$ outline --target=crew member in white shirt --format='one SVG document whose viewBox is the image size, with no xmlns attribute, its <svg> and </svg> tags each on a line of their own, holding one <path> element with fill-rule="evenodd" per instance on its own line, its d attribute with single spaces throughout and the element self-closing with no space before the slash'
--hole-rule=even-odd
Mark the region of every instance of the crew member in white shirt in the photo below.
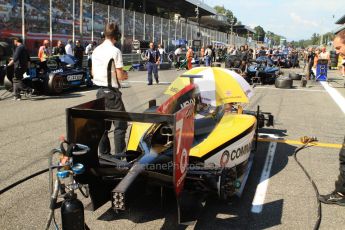
<svg viewBox="0 0 345 230">
<path fill-rule="evenodd" d="M 97 98 L 105 98 L 105 110 L 125 111 L 125 107 L 122 100 L 121 93 L 119 89 L 121 86 L 119 81 L 127 79 L 128 77 L 127 73 L 123 71 L 123 60 L 121 51 L 115 47 L 116 42 L 122 37 L 117 24 L 112 23 L 106 25 L 104 31 L 105 41 L 94 49 L 92 56 L 92 61 L 93 83 L 100 87 L 96 94 Z M 126 147 L 125 136 L 127 128 L 127 122 L 121 121 L 114 121 L 114 133 L 115 155 L 124 152 Z M 107 138 L 102 138 L 99 147 L 99 152 L 102 154 L 109 154 L 110 150 L 106 145 L 109 143 Z M 107 122 L 106 126 L 106 130 L 110 130 L 111 126 L 111 122 Z"/>
<path fill-rule="evenodd" d="M 66 54 L 69 55 L 73 56 L 73 55 L 72 40 L 69 39 L 66 46 L 65 47 Z"/>
</svg>

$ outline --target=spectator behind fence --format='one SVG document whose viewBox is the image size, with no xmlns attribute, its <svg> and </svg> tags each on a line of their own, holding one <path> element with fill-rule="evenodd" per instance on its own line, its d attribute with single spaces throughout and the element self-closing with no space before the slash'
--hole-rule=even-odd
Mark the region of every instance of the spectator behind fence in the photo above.
<svg viewBox="0 0 345 230">
<path fill-rule="evenodd" d="M 81 45 L 80 40 L 76 40 L 76 44 L 75 44 L 76 46 L 74 48 L 74 57 L 75 57 L 77 61 L 75 65 L 76 65 L 76 67 L 82 68 L 83 58 L 84 51 L 84 47 Z"/>
</svg>

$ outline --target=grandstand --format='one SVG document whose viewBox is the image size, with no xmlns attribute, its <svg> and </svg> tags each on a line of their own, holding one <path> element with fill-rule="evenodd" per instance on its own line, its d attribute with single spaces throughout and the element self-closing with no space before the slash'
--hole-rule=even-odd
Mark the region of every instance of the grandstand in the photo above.
<svg viewBox="0 0 345 230">
<path fill-rule="evenodd" d="M 52 41 L 54 45 L 57 40 L 61 40 L 65 42 L 69 39 L 74 39 L 81 38 L 84 42 L 88 42 L 92 40 L 100 41 L 100 34 L 106 22 L 118 22 L 121 26 L 123 35 L 122 44 L 122 48 L 125 54 L 131 52 L 131 44 L 133 40 L 149 40 L 164 44 L 168 49 L 172 49 L 173 45 L 172 41 L 178 39 L 184 39 L 188 41 L 200 39 L 203 45 L 209 44 L 213 41 L 218 41 L 228 43 L 228 35 L 225 31 L 226 21 L 222 20 L 221 17 L 217 17 L 214 9 L 197 0 L 124 0 L 72 0 L 68 1 L 56 0 L 52 0 L 52 10 L 50 11 L 49 4 L 50 2 L 46 0 L 24 0 L 24 10 L 22 13 L 22 1 L 16 0 L 0 0 L 0 39 L 5 40 L 11 37 L 24 35 L 25 42 L 32 55 L 35 55 L 43 39 L 50 39 L 50 29 L 52 29 Z M 212 18 L 207 20 L 200 20 L 200 29 L 196 19 L 196 8 L 198 8 L 200 18 Z M 24 33 L 22 35 L 22 18 L 24 12 Z M 52 28 L 50 28 L 50 12 L 52 16 Z M 82 18 L 80 15 L 82 5 Z"/>
</svg>

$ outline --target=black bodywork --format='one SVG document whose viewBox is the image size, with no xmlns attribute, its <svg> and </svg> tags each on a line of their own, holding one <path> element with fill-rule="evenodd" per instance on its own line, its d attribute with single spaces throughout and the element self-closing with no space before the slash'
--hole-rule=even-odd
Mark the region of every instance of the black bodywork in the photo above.
<svg viewBox="0 0 345 230">
<path fill-rule="evenodd" d="M 46 63 L 42 63 L 38 61 L 32 61 L 27 72 L 28 77 L 23 79 L 23 83 L 29 88 L 34 89 L 35 94 L 59 94 L 68 89 L 79 86 L 84 85 L 91 87 L 93 85 L 88 72 L 86 69 L 74 67 L 75 60 L 72 56 L 64 55 L 62 56 L 54 56 L 48 59 Z M 5 88 L 8 90 L 12 90 L 13 81 L 12 83 L 14 69 L 13 71 L 13 66 L 8 66 L 6 69 L 6 74 L 4 82 Z"/>
<path fill-rule="evenodd" d="M 248 64 L 246 76 L 246 80 L 250 83 L 272 84 L 274 84 L 276 77 L 280 74 L 280 70 L 279 67 L 275 66 L 271 59 L 265 56 L 264 56 L 257 58 L 255 62 L 250 62 L 252 63 Z"/>
</svg>

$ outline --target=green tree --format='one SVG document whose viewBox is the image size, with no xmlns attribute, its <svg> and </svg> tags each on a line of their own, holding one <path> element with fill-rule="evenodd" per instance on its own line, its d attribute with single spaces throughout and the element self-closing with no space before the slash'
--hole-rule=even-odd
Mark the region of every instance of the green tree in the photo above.
<svg viewBox="0 0 345 230">
<path fill-rule="evenodd" d="M 320 38 L 319 34 L 315 33 L 314 32 L 311 38 L 311 44 L 314 45 L 319 45 L 320 39 Z"/>
<path fill-rule="evenodd" d="M 220 6 L 216 5 L 218 6 L 214 6 L 214 8 L 218 14 L 225 15 L 227 17 L 227 21 L 230 25 L 233 18 L 233 24 L 236 24 L 238 20 L 237 19 L 233 14 L 232 11 L 229 10 L 224 8 L 224 6 Z"/>
<path fill-rule="evenodd" d="M 265 36 L 266 32 L 264 30 L 261 26 L 257 26 L 253 29 L 256 31 L 254 35 L 254 39 L 259 40 L 257 41 L 262 41 L 263 43 Z"/>
</svg>

